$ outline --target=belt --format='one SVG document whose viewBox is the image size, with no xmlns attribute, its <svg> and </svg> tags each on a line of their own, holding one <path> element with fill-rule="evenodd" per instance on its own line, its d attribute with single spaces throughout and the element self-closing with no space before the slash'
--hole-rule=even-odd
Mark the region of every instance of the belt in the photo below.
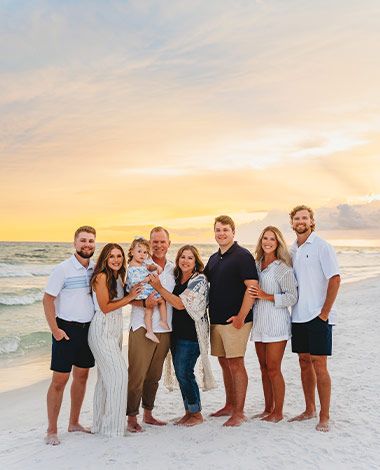
<svg viewBox="0 0 380 470">
<path fill-rule="evenodd" d="M 57 320 L 58 320 L 64 324 L 69 325 L 67 326 L 72 326 L 81 328 L 85 328 L 89 326 L 91 322 L 87 322 L 83 323 L 74 321 L 69 321 L 62 319 L 58 317 L 57 316 Z"/>
</svg>

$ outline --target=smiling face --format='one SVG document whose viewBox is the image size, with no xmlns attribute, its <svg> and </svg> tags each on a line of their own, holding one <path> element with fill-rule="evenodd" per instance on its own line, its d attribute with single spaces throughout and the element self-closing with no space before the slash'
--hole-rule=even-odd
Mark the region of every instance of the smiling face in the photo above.
<svg viewBox="0 0 380 470">
<path fill-rule="evenodd" d="M 94 234 L 82 231 L 78 233 L 74 240 L 74 247 L 78 256 L 85 259 L 91 258 L 95 251 L 95 236 Z"/>
<path fill-rule="evenodd" d="M 148 258 L 149 254 L 148 248 L 144 245 L 139 243 L 137 243 L 135 247 L 131 250 L 131 256 L 132 254 L 134 260 L 139 263 L 142 263 Z"/>
<path fill-rule="evenodd" d="M 184 250 L 178 260 L 178 266 L 182 272 L 183 276 L 184 275 L 195 272 L 194 271 L 196 262 L 195 257 L 191 250 Z"/>
<path fill-rule="evenodd" d="M 152 231 L 150 238 L 151 247 L 153 258 L 160 259 L 165 259 L 168 250 L 170 245 L 170 241 L 165 231 L 163 229 L 158 231 Z"/>
<path fill-rule="evenodd" d="M 215 239 L 218 244 L 220 248 L 226 248 L 230 247 L 233 243 L 234 239 L 234 232 L 231 226 L 229 225 L 222 224 L 221 222 L 216 222 L 214 229 Z"/>
<path fill-rule="evenodd" d="M 266 231 L 263 235 L 261 242 L 261 245 L 264 253 L 268 255 L 271 254 L 275 254 L 278 246 L 278 242 L 275 233 L 271 231 Z"/>
<path fill-rule="evenodd" d="M 296 212 L 293 217 L 291 221 L 291 225 L 293 230 L 299 235 L 311 233 L 314 222 L 308 210 L 304 209 Z"/>
<path fill-rule="evenodd" d="M 123 265 L 123 263 L 124 257 L 122 252 L 117 248 L 113 248 L 110 252 L 108 257 L 107 260 L 107 264 L 110 269 L 115 272 L 115 273 L 119 271 Z"/>
</svg>

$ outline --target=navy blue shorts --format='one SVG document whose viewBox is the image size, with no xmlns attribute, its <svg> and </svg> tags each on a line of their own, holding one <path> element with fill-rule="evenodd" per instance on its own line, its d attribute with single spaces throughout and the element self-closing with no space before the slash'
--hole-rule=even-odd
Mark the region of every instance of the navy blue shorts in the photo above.
<svg viewBox="0 0 380 470">
<path fill-rule="evenodd" d="M 292 336 L 291 340 L 292 346 L 292 351 L 295 353 L 308 353 L 312 355 L 317 355 L 332 356 L 332 325 L 317 316 L 317 317 L 308 322 L 302 323 L 292 323 Z"/>
<path fill-rule="evenodd" d="M 62 372 L 67 373 L 71 372 L 73 365 L 82 368 L 90 368 L 95 365 L 95 361 L 88 344 L 88 333 L 90 322 L 84 323 L 70 322 L 56 317 L 58 327 L 66 332 L 67 336 L 71 339 L 68 340 L 64 339 L 57 341 L 52 335 L 52 345 L 51 370 L 58 372 Z"/>
</svg>

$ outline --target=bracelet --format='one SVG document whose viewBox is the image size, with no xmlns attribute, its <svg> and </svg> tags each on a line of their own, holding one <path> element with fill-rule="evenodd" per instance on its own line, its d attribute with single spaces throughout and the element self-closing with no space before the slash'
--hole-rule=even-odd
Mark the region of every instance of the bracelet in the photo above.
<svg viewBox="0 0 380 470">
<path fill-rule="evenodd" d="M 142 302 L 143 308 L 146 308 L 146 299 L 142 299 Z"/>
</svg>

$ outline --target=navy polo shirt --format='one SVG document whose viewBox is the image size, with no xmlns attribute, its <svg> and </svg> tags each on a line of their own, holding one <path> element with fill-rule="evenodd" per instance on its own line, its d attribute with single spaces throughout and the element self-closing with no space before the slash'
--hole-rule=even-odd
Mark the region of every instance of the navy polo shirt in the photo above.
<svg viewBox="0 0 380 470">
<path fill-rule="evenodd" d="M 211 256 L 205 268 L 204 273 L 207 277 L 210 283 L 209 298 L 209 315 L 211 324 L 227 324 L 226 320 L 232 316 L 237 315 L 241 307 L 246 289 L 245 280 L 258 280 L 258 276 L 255 261 L 251 253 L 246 249 L 235 243 L 222 255 L 220 250 Z M 252 309 L 247 316 L 245 322 L 253 321 Z"/>
</svg>

